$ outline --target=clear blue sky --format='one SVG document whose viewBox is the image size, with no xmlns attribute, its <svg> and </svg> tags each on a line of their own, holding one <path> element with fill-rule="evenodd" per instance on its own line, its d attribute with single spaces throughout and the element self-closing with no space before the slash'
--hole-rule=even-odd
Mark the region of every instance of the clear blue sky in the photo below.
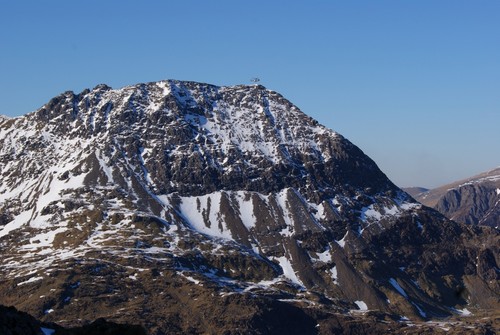
<svg viewBox="0 0 500 335">
<path fill-rule="evenodd" d="M 78 92 L 103 82 L 115 88 L 131 84 L 167 79 L 191 80 L 221 85 L 248 83 L 251 77 L 260 77 L 263 85 L 281 93 L 308 114 L 348 138 L 374 159 L 384 172 L 399 186 L 436 186 L 478 173 L 500 165 L 500 0 L 343 1 L 203 0 L 162 1 L 92 0 L 80 1 L 0 0 L 0 114 L 18 116 L 36 109 L 61 92 L 71 90 Z"/>
</svg>

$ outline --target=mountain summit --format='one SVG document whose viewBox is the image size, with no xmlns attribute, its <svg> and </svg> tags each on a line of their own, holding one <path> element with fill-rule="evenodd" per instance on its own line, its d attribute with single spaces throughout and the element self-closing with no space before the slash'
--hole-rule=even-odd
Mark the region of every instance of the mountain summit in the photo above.
<svg viewBox="0 0 500 335">
<path fill-rule="evenodd" d="M 140 321 L 152 333 L 186 332 L 289 331 L 304 333 L 327 333 L 334 323 L 354 317 L 351 311 L 380 311 L 399 320 L 402 316 L 423 319 L 468 313 L 470 309 L 493 309 L 498 307 L 498 233 L 486 227 L 470 227 L 452 222 L 430 209 L 422 206 L 388 180 L 371 159 L 342 136 L 319 124 L 277 93 L 259 85 L 226 87 L 170 80 L 112 89 L 104 84 L 77 94 L 67 91 L 31 114 L 14 119 L 0 118 L 0 267 L 5 275 L 0 284 L 0 303 L 14 305 L 46 321 L 73 320 L 89 321 L 102 316 L 118 322 Z M 291 314 L 296 316 L 295 321 L 285 322 Z"/>
</svg>

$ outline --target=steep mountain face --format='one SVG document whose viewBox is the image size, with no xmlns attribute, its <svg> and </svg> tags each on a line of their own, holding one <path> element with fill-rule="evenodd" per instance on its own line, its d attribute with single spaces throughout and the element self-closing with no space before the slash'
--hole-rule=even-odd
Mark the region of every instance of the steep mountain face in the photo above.
<svg viewBox="0 0 500 335">
<path fill-rule="evenodd" d="M 468 224 L 479 225 L 484 225 L 499 228 L 500 220 L 500 168 L 495 169 L 479 175 L 434 189 L 416 194 L 415 198 L 422 203 L 426 205 L 434 208 L 449 218 L 456 221 Z"/>
<path fill-rule="evenodd" d="M 430 318 L 479 310 L 499 310 L 499 233 L 487 227 L 471 227 L 449 221 L 435 211 L 422 206 L 390 182 L 369 157 L 343 137 L 319 124 L 277 93 L 260 86 L 220 87 L 192 82 L 162 81 L 114 90 L 104 85 L 80 93 L 66 92 L 31 114 L 15 119 L 0 118 L 0 267 L 5 275 L 0 280 L 0 302 L 32 313 L 35 317 L 73 327 L 103 316 L 119 323 L 140 323 L 152 334 L 183 333 L 332 333 L 336 328 L 367 333 L 362 323 L 352 326 L 351 318 L 367 317 L 368 310 L 388 316 L 387 322 L 408 318 Z"/>
</svg>

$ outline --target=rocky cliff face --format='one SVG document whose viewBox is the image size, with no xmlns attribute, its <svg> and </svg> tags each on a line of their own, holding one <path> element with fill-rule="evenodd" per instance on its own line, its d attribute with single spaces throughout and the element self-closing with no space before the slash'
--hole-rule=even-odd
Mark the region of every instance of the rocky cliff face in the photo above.
<svg viewBox="0 0 500 335">
<path fill-rule="evenodd" d="M 456 221 L 476 225 L 484 225 L 492 227 L 499 228 L 500 220 L 500 167 L 476 176 L 415 195 L 415 198 L 424 204 L 433 207 L 440 212 L 449 218 Z"/>
<path fill-rule="evenodd" d="M 16 306 L 46 320 L 74 326 L 103 316 L 122 323 L 140 323 L 153 334 L 184 332 L 232 333 L 245 332 L 294 331 L 298 333 L 326 333 L 335 323 L 343 330 L 348 315 L 376 310 L 395 320 L 410 318 L 424 319 L 498 308 L 498 233 L 494 230 L 457 224 L 422 206 L 392 184 L 369 157 L 342 136 L 320 125 L 276 92 L 258 86 L 220 87 L 192 82 L 162 81 L 114 90 L 104 85 L 80 93 L 66 92 L 31 114 L 15 119 L 0 118 L 0 266 L 6 275 L 0 280 L 0 303 Z M 287 329 L 280 329 L 290 313 L 296 316 Z"/>
</svg>

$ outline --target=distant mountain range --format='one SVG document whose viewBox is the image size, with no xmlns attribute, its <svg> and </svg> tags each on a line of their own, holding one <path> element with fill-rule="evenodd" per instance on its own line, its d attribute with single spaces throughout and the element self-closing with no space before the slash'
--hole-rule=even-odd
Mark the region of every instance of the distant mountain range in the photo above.
<svg viewBox="0 0 500 335">
<path fill-rule="evenodd" d="M 407 188 L 403 189 L 424 205 L 434 208 L 449 218 L 456 221 L 468 224 L 477 225 L 484 225 L 499 228 L 500 222 L 500 167 L 490 171 L 462 180 L 452 183 L 430 190 L 422 188 Z"/>
<path fill-rule="evenodd" d="M 278 93 L 259 85 L 223 87 L 200 83 L 169 80 L 113 89 L 103 84 L 80 93 L 64 92 L 34 112 L 18 118 L 0 118 L 0 305 L 14 306 L 40 320 L 75 329 L 102 317 L 116 324 L 137 324 L 151 334 L 335 334 L 430 333 L 441 324 L 423 322 L 476 315 L 488 318 L 477 327 L 486 333 L 495 326 L 489 317 L 499 309 L 499 234 L 494 228 L 457 223 L 418 202 L 393 184 L 368 156 L 341 135 L 319 124 Z M 466 330 L 466 324 L 458 320 L 453 329 Z"/>
</svg>

